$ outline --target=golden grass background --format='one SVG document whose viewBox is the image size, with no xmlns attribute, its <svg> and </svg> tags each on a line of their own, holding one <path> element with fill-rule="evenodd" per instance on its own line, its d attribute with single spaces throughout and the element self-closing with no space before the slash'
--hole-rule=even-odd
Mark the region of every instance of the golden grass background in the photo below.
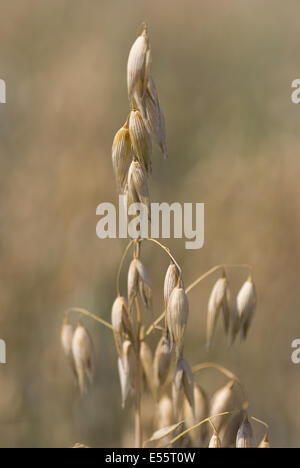
<svg viewBox="0 0 300 468">
<path fill-rule="evenodd" d="M 99 241 L 96 236 L 96 206 L 103 201 L 116 201 L 110 151 L 113 136 L 127 116 L 126 66 L 128 54 L 139 24 L 148 21 L 153 57 L 153 73 L 167 121 L 169 159 L 166 163 L 155 149 L 151 191 L 152 200 L 206 202 L 205 247 L 199 251 L 184 251 L 184 241 L 168 242 L 184 269 L 186 284 L 215 264 L 227 262 L 253 263 L 258 292 L 258 311 L 247 342 L 228 350 L 220 332 L 213 352 L 207 355 L 204 344 L 206 306 L 213 279 L 207 281 L 191 294 L 191 311 L 186 334 L 186 354 L 191 364 L 213 359 L 236 372 L 247 386 L 250 400 L 250 413 L 270 423 L 272 446 L 298 446 L 300 433 L 300 368 L 291 363 L 291 341 L 300 337 L 299 310 L 300 207 L 299 182 L 299 129 L 300 107 L 291 104 L 291 81 L 299 76 L 299 2 L 291 0 L 286 4 L 280 0 L 210 1 L 165 2 L 81 0 L 0 0 L 0 77 L 7 82 L 7 105 L 0 105 L 0 200 L 0 338 L 6 339 L 8 364 L 0 367 L 0 446 L 69 446 L 78 440 L 94 446 L 117 446 L 131 443 L 128 422 L 130 410 L 121 411 L 115 352 L 111 333 L 90 320 L 85 322 L 95 341 L 97 365 L 96 383 L 86 400 L 81 403 L 60 348 L 59 335 L 64 309 L 73 305 L 84 307 L 108 320 L 115 293 L 115 277 L 124 242 L 116 240 Z M 154 246 L 146 246 L 143 254 L 156 291 L 155 310 L 159 313 L 162 307 L 162 282 L 168 262 Z M 225 381 L 208 370 L 198 381 L 211 391 Z M 237 291 L 244 279 L 244 273 L 234 271 L 230 277 L 233 293 Z"/>
</svg>

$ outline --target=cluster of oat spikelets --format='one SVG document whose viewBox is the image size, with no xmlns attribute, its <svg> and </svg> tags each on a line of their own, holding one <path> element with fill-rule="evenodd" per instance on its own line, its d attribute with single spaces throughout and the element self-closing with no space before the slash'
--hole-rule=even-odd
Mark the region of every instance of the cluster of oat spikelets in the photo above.
<svg viewBox="0 0 300 468">
<path fill-rule="evenodd" d="M 156 242 L 169 256 L 171 260 L 165 276 L 164 287 L 165 313 L 146 331 L 143 320 L 152 308 L 152 293 L 150 281 L 145 267 L 140 258 L 142 243 L 151 239 L 137 239 L 129 244 L 133 249 L 133 257 L 128 270 L 127 297 L 122 296 L 118 286 L 118 294 L 112 308 L 110 328 L 113 332 L 118 358 L 118 371 L 121 385 L 122 403 L 123 408 L 131 394 L 135 400 L 136 422 L 136 445 L 149 444 L 161 446 L 207 447 L 211 448 L 230 447 L 247 448 L 256 446 L 250 419 L 247 414 L 248 405 L 242 385 L 238 378 L 219 365 L 214 366 L 230 378 L 228 383 L 209 398 L 205 391 L 194 379 L 201 366 L 191 368 L 184 356 L 184 338 L 189 312 L 189 304 L 187 294 L 192 287 L 185 289 L 181 269 L 175 259 L 163 245 Z M 146 25 L 131 48 L 128 60 L 127 73 L 128 94 L 131 109 L 124 125 L 116 134 L 112 148 L 112 162 L 119 191 L 127 195 L 129 203 L 141 202 L 149 206 L 149 194 L 148 179 L 151 172 L 151 155 L 153 142 L 157 143 L 165 157 L 167 157 L 165 126 L 165 118 L 160 106 L 156 89 L 151 73 L 151 51 Z M 256 309 L 256 291 L 251 273 L 242 286 L 232 307 L 226 269 L 220 266 L 212 270 L 222 272 L 214 286 L 208 302 L 207 327 L 207 348 L 212 344 L 219 316 L 223 316 L 225 330 L 231 345 L 239 332 L 242 339 L 246 339 Z M 75 331 L 69 321 L 65 320 L 62 330 L 61 339 L 64 352 L 70 363 L 82 394 L 86 393 L 87 381 L 92 381 L 94 364 L 93 347 L 87 331 L 80 322 Z M 151 438 L 144 442 L 142 430 L 142 419 L 141 396 L 148 390 L 153 398 L 154 430 Z M 153 352 L 146 339 L 155 330 L 159 330 L 160 336 Z M 269 448 L 268 428 L 259 447 Z M 174 372 L 171 378 L 171 367 L 174 360 Z"/>
</svg>

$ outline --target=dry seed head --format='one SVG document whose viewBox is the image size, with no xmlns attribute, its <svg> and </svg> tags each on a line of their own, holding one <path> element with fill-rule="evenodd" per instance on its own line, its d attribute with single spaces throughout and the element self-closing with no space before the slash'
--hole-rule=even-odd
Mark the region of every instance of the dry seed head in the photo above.
<svg viewBox="0 0 300 468">
<path fill-rule="evenodd" d="M 145 97 L 145 104 L 146 112 L 145 125 L 152 139 L 160 148 L 165 159 L 168 157 L 166 143 L 166 127 L 164 114 L 159 104 L 158 97 L 154 98 L 148 87 Z M 154 94 L 157 96 L 156 89 Z M 152 83 L 154 81 L 151 79 Z"/>
<path fill-rule="evenodd" d="M 113 329 L 116 347 L 119 355 L 122 356 L 122 334 L 124 333 L 131 334 L 131 325 L 129 320 L 127 306 L 127 302 L 124 297 L 118 296 L 115 301 L 112 308 L 112 314 L 111 318 Z"/>
<path fill-rule="evenodd" d="M 178 269 L 174 263 L 172 262 L 168 268 L 165 278 L 164 283 L 164 295 L 165 309 L 167 309 L 168 302 L 171 295 L 171 294 L 176 286 L 177 286 L 179 278 L 179 274 Z"/>
<path fill-rule="evenodd" d="M 131 142 L 130 139 L 128 127 L 124 126 L 115 135 L 112 147 L 112 161 L 117 185 L 118 189 L 121 193 L 124 193 L 126 186 L 127 182 L 128 172 L 132 158 Z"/>
<path fill-rule="evenodd" d="M 209 403 L 208 398 L 205 392 L 198 384 L 194 383 L 194 414 L 187 398 L 185 398 L 183 407 L 183 411 L 185 423 L 188 428 L 203 420 L 208 417 L 209 413 Z M 208 425 L 204 424 L 196 429 L 192 430 L 189 434 L 192 441 L 195 447 L 197 447 L 205 440 L 207 433 L 207 426 Z"/>
<path fill-rule="evenodd" d="M 80 391 L 82 395 L 87 391 L 86 383 L 86 376 L 91 384 L 93 380 L 94 368 L 94 357 L 93 346 L 92 341 L 87 331 L 83 325 L 79 322 L 74 334 L 72 342 L 72 350 Z"/>
<path fill-rule="evenodd" d="M 129 203 L 143 203 L 148 209 L 148 213 L 150 213 L 150 200 L 148 184 L 147 178 L 142 165 L 137 161 L 133 161 L 130 166 L 128 174 L 128 183 L 127 187 L 129 198 Z"/>
<path fill-rule="evenodd" d="M 131 263 L 129 268 L 128 277 L 128 294 L 129 306 L 131 306 L 138 293 L 139 293 L 144 304 L 146 308 L 150 309 L 152 301 L 152 292 L 148 275 L 144 266 L 140 260 L 136 258 L 134 258 Z"/>
<path fill-rule="evenodd" d="M 234 398 L 233 389 L 235 381 L 230 381 L 229 383 L 217 391 L 213 396 L 211 401 L 210 410 L 210 416 L 213 417 L 214 415 L 233 410 Z M 223 425 L 227 421 L 227 416 L 219 416 L 212 419 L 217 431 L 219 432 Z"/>
<path fill-rule="evenodd" d="M 268 434 L 265 434 L 264 438 L 263 438 L 258 447 L 258 448 L 262 448 L 267 449 L 271 448 L 269 440 Z"/>
<path fill-rule="evenodd" d="M 183 288 L 179 286 L 176 286 L 173 291 L 169 299 L 167 308 L 166 317 L 166 321 L 167 325 L 170 335 L 171 345 L 175 344 L 177 355 L 182 354 L 183 346 L 183 340 L 184 334 L 189 312 L 189 305 L 187 297 L 185 292 Z"/>
<path fill-rule="evenodd" d="M 254 284 L 250 277 L 243 285 L 238 294 L 236 302 L 236 308 L 239 318 L 240 322 L 241 338 L 246 339 L 248 331 L 253 319 L 255 311 L 257 299 L 256 296 L 256 292 Z"/>
<path fill-rule="evenodd" d="M 153 358 L 151 350 L 147 343 L 143 340 L 140 345 L 140 357 L 142 366 L 147 382 L 149 388 L 153 395 L 155 392 L 154 388 L 153 369 Z"/>
<path fill-rule="evenodd" d="M 129 307 L 131 306 L 134 300 L 138 293 L 138 286 L 139 278 L 137 266 L 137 259 L 133 259 L 129 267 L 128 276 L 128 297 Z"/>
<path fill-rule="evenodd" d="M 221 277 L 223 278 L 218 279 L 213 288 L 210 296 L 208 305 L 207 326 L 207 347 L 210 347 L 213 339 L 216 327 L 220 312 L 222 311 L 224 320 L 225 328 L 225 332 L 227 333 L 229 329 L 230 316 L 229 303 L 229 299 L 230 295 L 228 283 L 226 277 Z"/>
<path fill-rule="evenodd" d="M 121 358 L 119 356 L 118 361 L 118 370 L 120 382 L 121 390 L 122 404 L 122 408 L 124 408 L 129 393 L 131 389 L 128 372 L 127 374 L 125 371 L 124 366 Z"/>
<path fill-rule="evenodd" d="M 228 421 L 223 426 L 221 430 L 219 435 L 221 442 L 223 448 L 235 448 L 237 435 L 239 429 L 243 421 L 244 417 L 244 411 L 243 411 L 238 412 L 238 413 L 230 415 Z"/>
<path fill-rule="evenodd" d="M 72 344 L 74 332 L 73 327 L 68 321 L 67 317 L 63 323 L 61 333 L 61 343 L 63 351 L 65 355 L 76 378 L 77 378 L 76 368 L 75 366 L 72 349 Z"/>
<path fill-rule="evenodd" d="M 150 47 L 146 27 L 141 35 L 136 40 L 131 48 L 128 59 L 127 68 L 127 78 L 128 94 L 130 102 L 133 103 L 134 99 L 142 102 L 142 101 L 150 74 L 151 60 Z"/>
<path fill-rule="evenodd" d="M 122 351 L 122 359 L 119 358 L 118 363 L 118 367 L 120 379 L 122 396 L 122 408 L 124 408 L 129 391 L 133 390 L 135 388 L 136 370 L 136 358 L 132 343 L 128 340 L 123 342 Z"/>
<path fill-rule="evenodd" d="M 221 443 L 217 433 L 215 432 L 211 438 L 210 442 L 209 443 L 209 448 L 221 448 Z"/>
<path fill-rule="evenodd" d="M 181 396 L 182 392 L 183 392 L 194 413 L 194 382 L 192 372 L 187 362 L 184 357 L 178 357 L 177 363 L 174 375 L 173 388 L 173 401 L 175 414 L 178 415 L 180 412 L 182 404 L 181 400 Z"/>
<path fill-rule="evenodd" d="M 72 344 L 74 330 L 73 332 L 73 326 L 69 323 L 67 319 L 65 319 L 62 326 L 61 333 L 61 343 L 65 356 L 68 358 L 72 357 Z"/>
<path fill-rule="evenodd" d="M 131 142 L 134 154 L 137 159 L 143 167 L 148 175 L 151 173 L 151 161 L 152 145 L 151 138 L 148 132 L 144 123 L 143 118 L 141 114 L 138 110 L 132 110 L 130 114 L 129 121 L 129 130 Z"/>
<path fill-rule="evenodd" d="M 153 367 L 155 388 L 158 395 L 160 390 L 162 390 L 165 383 L 170 370 L 171 358 L 171 350 L 170 341 L 166 332 L 161 338 L 156 349 L 154 359 Z"/>
<path fill-rule="evenodd" d="M 160 400 L 157 406 L 156 422 L 156 426 L 158 430 L 159 429 L 170 426 L 174 423 L 173 408 L 171 399 L 166 395 L 164 395 Z"/>
<path fill-rule="evenodd" d="M 250 423 L 247 416 L 246 416 L 241 426 L 238 431 L 236 441 L 236 448 L 253 448 L 255 447 L 254 436 L 251 424 Z"/>
</svg>

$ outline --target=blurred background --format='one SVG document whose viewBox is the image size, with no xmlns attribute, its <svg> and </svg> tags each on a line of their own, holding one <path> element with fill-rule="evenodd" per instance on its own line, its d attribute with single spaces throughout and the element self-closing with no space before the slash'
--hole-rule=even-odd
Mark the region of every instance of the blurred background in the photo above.
<svg viewBox="0 0 300 468">
<path fill-rule="evenodd" d="M 110 331 L 86 318 L 84 322 L 94 340 L 96 355 L 96 381 L 87 398 L 81 401 L 60 347 L 60 331 L 65 309 L 71 306 L 83 307 L 108 320 L 115 295 L 115 277 L 126 240 L 99 240 L 96 236 L 96 206 L 103 201 L 116 202 L 116 192 L 111 163 L 111 145 L 114 134 L 124 122 L 128 112 L 126 69 L 128 54 L 140 23 L 147 20 L 152 48 L 153 74 L 167 121 L 169 160 L 165 163 L 156 147 L 153 154 L 152 201 L 205 202 L 205 247 L 198 251 L 184 250 L 184 240 L 167 241 L 183 268 L 186 285 L 217 263 L 252 263 L 258 292 L 257 314 L 247 341 L 228 350 L 221 328 L 217 332 L 215 346 L 209 354 L 205 349 L 205 318 L 209 293 L 218 275 L 208 279 L 190 294 L 190 316 L 186 333 L 185 353 L 191 365 L 213 359 L 235 372 L 247 386 L 251 414 L 267 421 L 271 427 L 271 444 L 277 447 L 300 446 L 300 368 L 291 363 L 291 341 L 300 337 L 299 259 L 300 255 L 299 129 L 300 107 L 291 103 L 291 82 L 299 76 L 299 1 L 290 0 L 288 6 L 280 0 L 163 1 L 41 0 L 0 0 L 0 77 L 7 83 L 7 105 L 0 105 L 0 221 L 0 337 L 7 342 L 7 365 L 0 365 L 0 447 L 68 447 L 79 441 L 94 446 L 131 445 L 131 407 L 122 412 L 115 351 Z M 146 245 L 141 252 L 153 283 L 155 316 L 163 310 L 162 287 L 168 260 L 155 246 Z M 211 392 L 227 381 L 213 371 L 206 371 L 197 377 L 202 386 Z M 245 271 L 233 270 L 229 276 L 234 297 L 246 277 Z M 263 434 L 258 426 L 257 438 Z"/>
</svg>

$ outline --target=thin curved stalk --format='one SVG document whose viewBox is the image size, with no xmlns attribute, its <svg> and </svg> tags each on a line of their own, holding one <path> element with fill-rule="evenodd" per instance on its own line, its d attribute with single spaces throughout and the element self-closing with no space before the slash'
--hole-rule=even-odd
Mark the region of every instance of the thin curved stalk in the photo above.
<svg viewBox="0 0 300 468">
<path fill-rule="evenodd" d="M 85 309 L 76 307 L 72 307 L 72 308 L 67 309 L 65 313 L 67 315 L 71 313 L 80 313 L 100 323 L 106 327 L 112 330 L 113 330 L 113 328 L 111 324 L 100 317 L 97 316 L 91 313 Z"/>
<path fill-rule="evenodd" d="M 269 431 L 269 425 L 263 421 L 257 418 L 252 416 L 251 419 L 258 423 L 262 425 Z"/>
<path fill-rule="evenodd" d="M 176 266 L 179 272 L 180 277 L 181 275 L 182 270 L 175 258 L 172 254 L 169 248 L 165 246 L 157 240 L 152 238 L 145 238 L 147 239 L 142 239 L 151 242 L 157 245 L 166 252 L 169 257 L 173 262 Z"/>
<path fill-rule="evenodd" d="M 227 377 L 231 380 L 234 380 L 239 386 L 241 390 L 243 397 L 245 406 L 242 408 L 246 409 L 248 405 L 246 391 L 244 386 L 240 379 L 233 373 L 225 367 L 213 362 L 204 362 L 193 367 L 192 370 L 193 374 L 194 374 L 202 370 L 212 368 L 217 370 Z"/>
<path fill-rule="evenodd" d="M 231 415 L 237 412 L 238 411 L 235 411 L 231 412 L 225 412 L 214 415 L 207 418 L 206 418 L 193 426 L 187 429 L 172 439 L 165 447 L 172 445 L 185 435 L 191 431 L 201 426 L 202 424 L 207 423 L 211 423 L 211 419 L 217 417 L 229 415 Z"/>
</svg>

